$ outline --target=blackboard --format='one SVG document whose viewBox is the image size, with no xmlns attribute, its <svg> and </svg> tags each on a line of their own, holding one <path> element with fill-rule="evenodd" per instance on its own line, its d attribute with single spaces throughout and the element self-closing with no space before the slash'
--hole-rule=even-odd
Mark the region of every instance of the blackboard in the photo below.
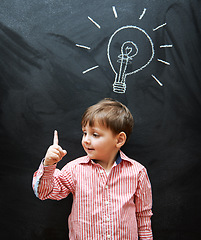
<svg viewBox="0 0 201 240">
<path fill-rule="evenodd" d="M 153 212 L 152 223 L 154 240 L 186 240 L 201 239 L 200 227 L 201 199 L 200 183 L 201 179 L 201 58 L 201 1 L 197 0 L 134 0 L 109 0 L 105 1 L 91 0 L 44 0 L 7 0 L 0 3 L 0 147 L 1 165 L 0 169 L 1 191 L 1 229 L 0 234 L 2 239 L 59 240 L 68 239 L 67 219 L 71 209 L 72 195 L 61 201 L 41 201 L 35 197 L 31 185 L 33 172 L 37 169 L 48 147 L 51 143 L 54 129 L 58 129 L 60 136 L 60 144 L 68 151 L 68 155 L 57 165 L 61 169 L 66 163 L 84 154 L 81 144 L 81 129 L 80 124 L 81 116 L 85 108 L 105 97 L 111 97 L 123 102 L 131 111 L 135 120 L 135 127 L 129 142 L 122 150 L 129 156 L 137 160 L 147 168 L 153 189 Z M 115 84 L 115 79 L 126 80 L 122 83 Z M 124 43 L 128 47 L 125 53 Z"/>
</svg>

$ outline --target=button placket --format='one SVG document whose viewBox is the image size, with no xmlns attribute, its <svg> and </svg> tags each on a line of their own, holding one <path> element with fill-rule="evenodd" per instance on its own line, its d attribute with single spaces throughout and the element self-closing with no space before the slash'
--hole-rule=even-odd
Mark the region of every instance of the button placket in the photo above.
<svg viewBox="0 0 201 240">
<path fill-rule="evenodd" d="M 110 218 L 111 213 L 110 202 L 110 198 L 109 183 L 110 177 L 108 177 L 106 182 L 104 191 L 105 199 L 105 206 L 106 210 L 104 218 L 105 219 L 106 233 L 105 231 L 106 235 L 106 239 L 111 239 L 111 216 Z"/>
</svg>

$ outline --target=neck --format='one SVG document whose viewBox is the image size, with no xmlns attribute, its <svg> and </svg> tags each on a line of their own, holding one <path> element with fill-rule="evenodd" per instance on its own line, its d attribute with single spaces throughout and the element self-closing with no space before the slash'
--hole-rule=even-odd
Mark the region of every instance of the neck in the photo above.
<svg viewBox="0 0 201 240">
<path fill-rule="evenodd" d="M 117 158 L 117 152 L 113 158 L 110 159 L 112 160 L 106 161 L 99 160 L 95 160 L 93 161 L 99 164 L 107 171 L 109 171 L 112 167 Z"/>
</svg>

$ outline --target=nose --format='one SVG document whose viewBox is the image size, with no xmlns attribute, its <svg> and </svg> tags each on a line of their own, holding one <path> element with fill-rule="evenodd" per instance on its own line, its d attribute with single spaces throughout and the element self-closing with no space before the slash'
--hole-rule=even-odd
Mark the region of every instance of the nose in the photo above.
<svg viewBox="0 0 201 240">
<path fill-rule="evenodd" d="M 88 134 L 87 134 L 83 136 L 83 139 L 82 139 L 85 144 L 90 144 L 91 140 L 90 142 L 90 138 Z"/>
</svg>

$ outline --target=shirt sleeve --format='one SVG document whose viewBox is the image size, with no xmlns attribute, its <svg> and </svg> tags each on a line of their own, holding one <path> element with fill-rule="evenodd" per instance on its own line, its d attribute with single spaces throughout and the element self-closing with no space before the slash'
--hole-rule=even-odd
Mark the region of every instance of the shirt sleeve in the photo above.
<svg viewBox="0 0 201 240">
<path fill-rule="evenodd" d="M 38 198 L 42 200 L 49 199 L 59 200 L 65 198 L 71 192 L 73 192 L 74 188 L 74 183 L 71 171 L 66 166 L 65 171 L 60 170 L 56 168 L 56 164 L 48 166 L 44 166 L 43 162 L 45 161 L 43 159 L 38 170 L 34 173 L 32 182 L 32 186 L 35 194 Z"/>
<path fill-rule="evenodd" d="M 144 168 L 139 172 L 138 185 L 137 190 L 135 196 L 136 214 L 138 229 L 139 239 L 142 240 L 153 240 L 153 236 L 152 232 L 151 223 L 152 210 L 152 196 L 151 185 L 145 168 Z"/>
</svg>

